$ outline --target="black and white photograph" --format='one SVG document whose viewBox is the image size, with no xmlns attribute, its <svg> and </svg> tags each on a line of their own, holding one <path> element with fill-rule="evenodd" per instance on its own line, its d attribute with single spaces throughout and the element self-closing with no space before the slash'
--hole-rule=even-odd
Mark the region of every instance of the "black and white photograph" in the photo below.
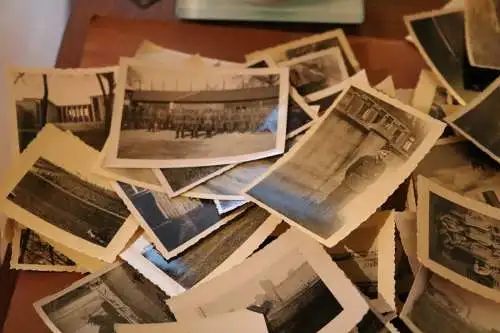
<svg viewBox="0 0 500 333">
<path fill-rule="evenodd" d="M 408 327 L 415 333 L 432 333 L 436 332 L 451 333 L 495 333 L 500 331 L 500 323 L 498 316 L 500 309 L 500 304 L 477 295 L 458 286 L 426 269 L 421 269 L 416 277 L 409 296 L 400 316 Z"/>
<path fill-rule="evenodd" d="M 477 194 L 478 191 L 486 192 L 491 191 L 495 192 L 500 191 L 500 165 L 486 154 L 470 142 L 463 138 L 447 138 L 438 140 L 436 144 L 418 165 L 413 174 L 414 185 L 416 184 L 417 176 L 421 175 L 432 181 L 437 183 L 448 189 L 483 202 L 487 202 L 485 197 Z"/>
<path fill-rule="evenodd" d="M 155 245 L 165 258 L 169 259 L 177 255 L 231 220 L 243 211 L 244 207 L 239 210 L 226 214 L 219 214 L 215 203 L 211 200 L 203 200 L 180 196 L 171 199 L 166 193 L 153 191 L 127 184 L 118 182 L 116 186 L 117 192 L 144 229 Z"/>
<path fill-rule="evenodd" d="M 12 242 L 12 254 L 10 264 L 11 269 L 55 272 L 84 272 L 84 269 L 77 267 L 76 263 L 57 250 L 52 245 L 30 229 L 15 226 Z"/>
<path fill-rule="evenodd" d="M 497 116 L 496 111 L 500 97 L 500 77 L 469 104 L 459 112 L 452 114 L 444 120 L 455 130 L 460 134 L 464 136 L 475 144 L 499 163 L 500 163 L 500 124 L 496 121 L 491 121 Z"/>
<path fill-rule="evenodd" d="M 469 58 L 472 65 L 478 67 L 500 69 L 500 59 L 497 54 L 500 54 L 500 1 L 496 0 L 467 0 L 464 5 L 465 17 L 465 25 L 467 48 Z"/>
<path fill-rule="evenodd" d="M 418 50 L 436 75 L 442 85 L 446 87 L 460 104 L 465 105 L 471 101 L 481 91 L 485 88 L 496 78 L 497 74 L 478 68 L 472 67 L 468 61 L 466 52 L 465 41 L 464 15 L 463 10 L 452 9 L 432 11 L 405 17 L 407 27 L 415 41 Z"/>
<path fill-rule="evenodd" d="M 162 67 L 143 61 L 131 59 L 122 59 L 120 65 L 121 78 L 117 90 L 117 99 L 113 116 L 110 140 L 110 149 L 107 153 L 106 165 L 117 167 L 190 167 L 228 164 L 258 159 L 283 153 L 286 133 L 286 121 L 289 85 L 288 80 L 288 69 L 282 68 L 238 69 L 212 69 L 199 72 L 193 68 L 173 69 L 167 66 Z"/>
<path fill-rule="evenodd" d="M 418 254 L 422 264 L 437 273 L 464 288 L 480 295 L 498 302 L 500 297 L 500 210 L 486 204 L 467 198 L 446 189 L 420 176 L 418 182 L 419 205 L 418 215 Z"/>
<path fill-rule="evenodd" d="M 269 56 L 273 61 L 279 65 L 283 62 L 287 61 L 310 54 L 334 48 L 338 48 L 341 50 L 343 59 L 346 65 L 349 75 L 353 75 L 361 69 L 360 65 L 356 58 L 348 41 L 342 29 L 337 29 L 286 43 L 262 50 L 259 50 L 246 55 L 245 57 L 247 61 L 252 61 L 260 59 L 264 55 Z"/>
<path fill-rule="evenodd" d="M 216 206 L 219 213 L 220 214 L 225 214 L 234 210 L 248 203 L 248 200 L 243 199 L 245 200 L 214 200 L 214 202 Z"/>
<path fill-rule="evenodd" d="M 399 333 L 399 331 L 386 319 L 381 315 L 371 308 L 363 317 L 362 319 L 350 333 Z"/>
<path fill-rule="evenodd" d="M 137 226 L 128 209 L 114 190 L 109 180 L 92 173 L 92 166 L 99 153 L 68 132 L 63 131 L 52 125 L 46 125 L 30 145 L 22 154 L 10 171 L 2 187 L 3 207 L 5 214 L 19 223 L 48 239 L 70 248 L 77 247 L 80 252 L 112 263 L 116 256 L 136 230 Z"/>
<path fill-rule="evenodd" d="M 270 168 L 268 172 L 248 187 L 245 192 L 250 200 L 283 217 L 285 221 L 306 232 L 330 248 L 346 236 L 371 215 L 386 199 L 410 174 L 413 169 L 439 137 L 444 129 L 444 124 L 371 88 L 358 86 L 352 86 L 341 95 L 320 120 L 320 123 L 311 130 L 282 158 Z"/>
<path fill-rule="evenodd" d="M 51 69 L 38 70 L 28 69 L 17 69 L 10 72 L 11 92 L 17 116 L 18 144 L 20 151 L 24 150 L 46 123 L 51 123 L 64 130 L 69 130 L 98 151 L 102 149 L 108 136 L 110 130 L 116 84 L 116 67 L 111 67 L 102 68 L 73 70 Z"/>
<path fill-rule="evenodd" d="M 126 263 L 121 263 L 112 265 L 104 271 L 90 275 L 80 280 L 58 293 L 37 301 L 34 306 L 39 315 L 48 327 L 55 333 L 115 333 L 114 324 L 123 323 L 134 323 L 139 324 L 173 322 L 175 318 L 164 301 L 170 297 Z"/>
<path fill-rule="evenodd" d="M 270 333 L 286 332 L 291 333 L 340 332 L 350 332 L 368 311 L 368 305 L 356 289 L 319 245 L 303 235 L 292 231 L 282 236 L 231 270 L 184 293 L 167 301 L 176 318 L 180 321 L 198 317 L 208 317 L 228 312 L 247 309 L 264 315 Z"/>
<path fill-rule="evenodd" d="M 290 82 L 300 95 L 305 96 L 328 88 L 336 85 L 348 78 L 348 73 L 340 49 L 335 47 L 322 51 L 295 58 L 289 61 L 280 63 L 280 66 L 289 67 L 290 71 Z"/>
<path fill-rule="evenodd" d="M 279 218 L 272 216 L 260 207 L 253 206 L 241 214 L 229 223 L 221 227 L 179 255 L 169 260 L 165 259 L 155 247 L 155 246 L 143 238 L 138 239 L 132 246 L 121 254 L 122 258 L 165 291 L 172 295 L 177 295 L 193 287 L 199 283 L 214 277 L 240 263 L 257 249 L 274 230 L 280 222 Z"/>
</svg>

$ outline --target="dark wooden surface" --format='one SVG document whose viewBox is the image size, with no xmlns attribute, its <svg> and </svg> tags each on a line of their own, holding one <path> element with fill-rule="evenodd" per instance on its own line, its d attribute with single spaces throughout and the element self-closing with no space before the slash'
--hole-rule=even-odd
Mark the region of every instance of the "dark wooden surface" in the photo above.
<svg viewBox="0 0 500 333">
<path fill-rule="evenodd" d="M 147 10 L 140 10 L 128 0 L 74 0 L 73 9 L 61 47 L 57 63 L 59 67 L 114 65 L 120 56 L 131 56 L 141 41 L 146 38 L 166 47 L 234 61 L 242 61 L 245 53 L 313 33 L 335 28 L 334 26 L 254 24 L 213 22 L 190 23 L 179 21 L 173 17 L 173 0 L 163 0 Z M 424 63 L 414 48 L 402 40 L 406 33 L 402 19 L 403 15 L 440 7 L 444 0 L 367 0 L 366 22 L 358 26 L 344 26 L 355 53 L 362 66 L 368 70 L 370 80 L 373 84 L 391 73 L 398 87 L 413 87 Z M 3 321 L 2 313 L 7 313 L 3 333 L 38 333 L 49 332 L 35 313 L 32 305 L 34 301 L 58 291 L 78 279 L 82 275 L 66 273 L 12 272 L 0 266 L 0 332 Z M 11 293 L 10 309 L 6 309 Z"/>
</svg>

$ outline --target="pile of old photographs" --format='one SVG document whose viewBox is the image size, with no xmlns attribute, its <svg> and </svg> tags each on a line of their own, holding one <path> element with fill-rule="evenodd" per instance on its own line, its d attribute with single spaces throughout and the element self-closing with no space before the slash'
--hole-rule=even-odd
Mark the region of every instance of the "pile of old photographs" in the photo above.
<svg viewBox="0 0 500 333">
<path fill-rule="evenodd" d="M 500 98 L 499 62 L 500 6 L 491 0 L 472 0 L 464 6 L 405 17 L 413 42 L 431 69 L 422 71 L 415 89 L 396 89 L 391 77 L 371 87 L 342 30 L 334 30 L 248 54 L 245 63 L 235 63 L 172 51 L 145 41 L 133 58 L 122 58 L 117 67 L 72 70 L 16 68 L 9 73 L 15 161 L 2 186 L 1 210 L 12 220 L 2 234 L 12 240 L 12 269 L 90 273 L 74 284 L 33 304 L 37 312 L 53 333 L 87 332 L 134 333 L 168 332 L 331 333 L 364 332 L 500 332 L 500 122 L 495 98 Z M 388 198 L 398 189 L 406 198 L 406 205 L 398 205 Z"/>
</svg>

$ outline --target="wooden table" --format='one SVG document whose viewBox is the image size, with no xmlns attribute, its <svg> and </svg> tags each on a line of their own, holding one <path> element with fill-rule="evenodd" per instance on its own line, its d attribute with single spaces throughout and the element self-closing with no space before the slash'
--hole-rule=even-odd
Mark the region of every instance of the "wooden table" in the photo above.
<svg viewBox="0 0 500 333">
<path fill-rule="evenodd" d="M 59 67 L 96 66 L 116 64 L 120 56 L 132 56 L 141 41 L 147 39 L 164 46 L 188 52 L 234 61 L 242 61 L 245 53 L 277 44 L 307 35 L 316 30 L 326 30 L 333 27 L 320 26 L 225 24 L 193 23 L 181 22 L 173 19 L 172 5 L 168 0 L 164 1 L 147 11 L 139 12 L 125 0 L 75 0 L 74 9 L 62 44 L 58 62 Z M 367 22 L 360 26 L 347 26 L 347 31 L 361 36 L 348 36 L 360 64 L 367 69 L 371 83 L 376 83 L 391 74 L 397 86 L 404 88 L 414 87 L 419 73 L 424 64 L 414 47 L 401 39 L 405 34 L 401 15 L 439 7 L 443 1 L 436 0 L 403 1 L 399 0 L 367 0 Z M 43 333 L 49 331 L 35 313 L 32 304 L 36 300 L 60 290 L 82 276 L 68 273 L 9 272 L 4 268 L 0 268 L 0 328 L 2 321 L 2 312 L 6 312 L 9 297 L 12 292 L 12 298 L 5 323 L 3 333 Z M 136 17 L 132 20 L 113 17 L 99 17 L 94 14 L 104 14 L 117 16 Z M 161 21 L 146 21 L 139 18 L 161 18 Z M 403 190 L 394 196 L 401 197 Z"/>
</svg>

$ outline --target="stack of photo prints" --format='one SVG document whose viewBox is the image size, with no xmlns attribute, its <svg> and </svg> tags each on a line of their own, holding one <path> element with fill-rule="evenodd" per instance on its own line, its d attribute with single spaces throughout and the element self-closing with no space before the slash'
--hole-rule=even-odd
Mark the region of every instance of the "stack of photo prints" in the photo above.
<svg viewBox="0 0 500 333">
<path fill-rule="evenodd" d="M 391 77 L 371 86 L 342 30 L 330 31 L 247 54 L 244 64 L 181 53 L 144 41 L 133 58 L 122 58 L 116 67 L 81 69 L 11 69 L 8 74 L 14 162 L 1 187 L 0 210 L 10 218 L 3 233 L 12 243 L 11 269 L 89 274 L 69 286 L 34 303 L 35 310 L 52 332 L 179 333 L 346 333 L 350 332 L 481 333 L 500 332 L 500 82 L 500 2 L 492 0 L 468 0 L 464 5 L 404 17 L 409 33 L 407 40 L 418 49 L 430 69 L 422 70 L 415 89 L 397 89 Z M 406 201 L 397 205 L 393 192 Z"/>
</svg>

